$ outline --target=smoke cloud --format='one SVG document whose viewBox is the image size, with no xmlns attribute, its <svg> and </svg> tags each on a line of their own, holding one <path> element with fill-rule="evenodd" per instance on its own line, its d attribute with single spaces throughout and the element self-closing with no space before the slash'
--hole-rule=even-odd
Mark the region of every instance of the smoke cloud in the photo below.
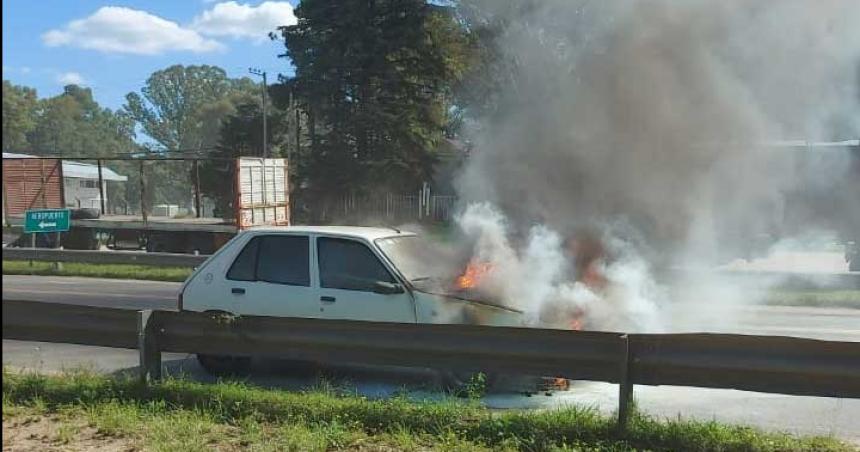
<svg viewBox="0 0 860 452">
<path fill-rule="evenodd" d="M 494 284 L 511 300 L 518 300 L 537 317 L 550 299 L 566 299 L 568 308 L 591 304 L 601 326 L 609 330 L 622 312 L 636 318 L 642 328 L 657 328 L 653 322 L 641 320 L 653 305 L 655 291 L 648 264 L 671 265 L 718 261 L 749 247 L 748 238 L 777 230 L 783 215 L 782 194 L 797 187 L 797 164 L 782 150 L 765 145 L 772 140 L 834 140 L 860 137 L 860 26 L 860 2 L 853 0 L 784 0 L 779 2 L 690 0 L 497 2 L 488 0 L 468 0 L 461 9 L 472 24 L 495 24 L 494 49 L 501 57 L 493 75 L 501 81 L 495 105 L 472 132 L 474 150 L 458 181 L 459 193 L 467 207 L 459 223 L 474 238 L 476 254 L 500 264 Z M 559 250 L 564 236 L 583 226 L 597 228 L 623 255 L 604 269 L 609 277 L 622 282 L 613 293 L 597 296 L 566 278 L 568 262 Z M 832 165 L 826 177 L 838 177 L 847 165 Z"/>
</svg>

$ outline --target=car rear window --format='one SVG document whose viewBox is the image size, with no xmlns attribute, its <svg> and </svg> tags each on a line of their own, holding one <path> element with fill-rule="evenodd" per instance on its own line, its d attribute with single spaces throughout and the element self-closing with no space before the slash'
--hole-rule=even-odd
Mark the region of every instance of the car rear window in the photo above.
<svg viewBox="0 0 860 452">
<path fill-rule="evenodd" d="M 307 237 L 301 236 L 279 235 L 257 236 L 251 240 L 237 257 L 227 274 L 227 279 L 242 281 L 261 281 L 288 285 L 305 286 L 310 286 L 309 267 L 309 242 Z"/>
<path fill-rule="evenodd" d="M 328 238 L 318 238 L 318 245 L 320 280 L 321 287 L 338 289 L 371 291 L 375 282 L 395 282 L 391 275 L 372 251 L 365 245 L 359 242 L 351 240 Z"/>
<path fill-rule="evenodd" d="M 239 281 L 253 281 L 256 279 L 255 275 L 258 249 L 259 247 L 260 237 L 255 237 L 249 242 L 248 242 L 233 263 L 227 274 L 227 279 Z"/>
</svg>

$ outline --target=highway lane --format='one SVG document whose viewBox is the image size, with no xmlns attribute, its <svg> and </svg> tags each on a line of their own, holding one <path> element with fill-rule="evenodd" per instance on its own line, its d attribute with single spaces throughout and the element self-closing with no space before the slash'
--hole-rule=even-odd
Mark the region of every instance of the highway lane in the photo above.
<svg viewBox="0 0 860 452">
<path fill-rule="evenodd" d="M 122 308 L 127 309 L 176 309 L 180 283 L 170 282 L 66 277 L 17 275 L 2 275 L 2 299 L 16 299 L 33 301 Z"/>
<path fill-rule="evenodd" d="M 692 388 L 637 386 L 635 392 L 639 406 L 645 411 L 656 416 L 673 418 L 679 415 L 704 420 L 714 419 L 756 425 L 767 429 L 812 434 L 833 434 L 860 444 L 860 400 L 800 397 L 739 391 Z M 835 340 L 860 341 L 860 309 L 845 309 L 769 306 L 721 307 L 694 305 L 674 305 L 666 308 L 667 328 L 671 331 L 701 331 L 785 335 Z M 20 276 L 3 275 L 3 298 L 118 307 L 132 309 L 175 309 L 179 283 L 112 280 L 81 278 Z M 115 373 L 135 372 L 138 358 L 137 351 L 84 346 L 3 340 L 3 366 L 52 372 L 70 368 L 86 367 L 100 372 Z M 537 395 L 530 397 L 511 392 L 492 393 L 484 401 L 493 408 L 522 408 L 545 409 L 571 404 L 593 406 L 609 414 L 617 407 L 617 385 L 576 381 L 571 390 L 549 396 Z M 350 382 L 360 393 L 371 397 L 397 394 L 404 386 L 411 388 L 415 397 L 434 397 L 433 392 L 426 392 L 429 375 L 418 372 L 372 372 L 326 367 L 321 369 Z M 257 366 L 251 381 L 260 385 L 295 389 L 315 384 L 319 369 L 296 371 L 264 363 Z M 212 381 L 190 354 L 163 354 L 166 371 L 175 374 L 181 373 L 203 381 Z"/>
</svg>

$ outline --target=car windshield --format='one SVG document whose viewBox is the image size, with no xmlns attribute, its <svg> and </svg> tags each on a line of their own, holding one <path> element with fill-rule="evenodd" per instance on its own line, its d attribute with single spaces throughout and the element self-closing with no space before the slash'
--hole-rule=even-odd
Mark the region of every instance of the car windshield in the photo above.
<svg viewBox="0 0 860 452">
<path fill-rule="evenodd" d="M 412 235 L 379 239 L 375 242 L 381 250 L 400 272 L 410 281 L 419 281 L 443 276 L 445 265 L 441 264 L 444 257 L 440 247 L 434 246 L 426 239 L 420 236 Z"/>
</svg>

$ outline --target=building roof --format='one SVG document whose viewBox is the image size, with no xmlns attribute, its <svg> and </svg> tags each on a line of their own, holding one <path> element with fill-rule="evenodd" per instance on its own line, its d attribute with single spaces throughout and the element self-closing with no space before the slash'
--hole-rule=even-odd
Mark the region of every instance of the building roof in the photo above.
<svg viewBox="0 0 860 452">
<path fill-rule="evenodd" d="M 63 160 L 63 177 L 75 178 L 98 179 L 98 165 Z M 127 176 L 121 175 L 104 166 L 102 168 L 102 179 L 110 181 L 127 181 Z"/>
<path fill-rule="evenodd" d="M 62 166 L 64 178 L 98 179 L 98 166 L 93 164 L 64 160 L 62 160 L 63 168 Z M 103 180 L 112 181 L 127 181 L 127 176 L 121 175 L 103 165 L 102 172 L 102 176 Z M 36 156 L 16 153 L 3 152 L 2 159 L 11 159 L 36 158 Z"/>
<path fill-rule="evenodd" d="M 361 238 L 371 241 L 382 238 L 401 236 L 412 236 L 416 234 L 406 231 L 399 231 L 393 228 L 368 227 L 352 226 L 256 226 L 248 229 L 248 231 L 263 232 L 290 232 L 308 234 L 319 234 Z"/>
</svg>

